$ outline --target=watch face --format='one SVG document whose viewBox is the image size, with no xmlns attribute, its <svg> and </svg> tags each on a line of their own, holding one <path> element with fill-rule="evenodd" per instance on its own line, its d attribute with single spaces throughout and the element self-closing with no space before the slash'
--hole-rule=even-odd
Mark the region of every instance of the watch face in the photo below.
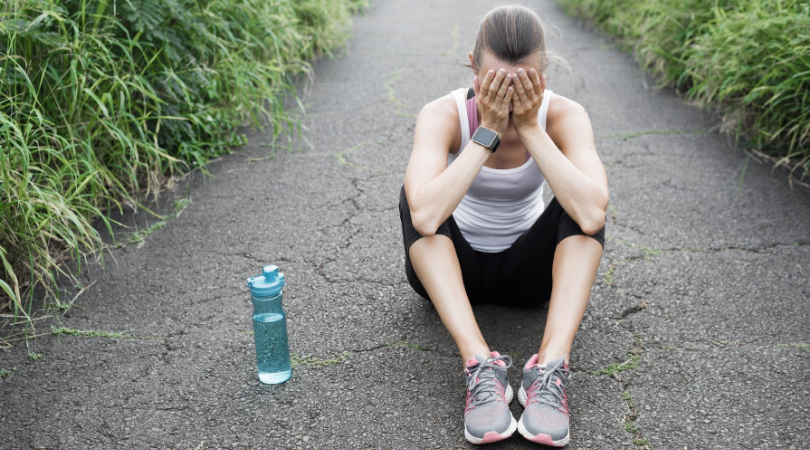
<svg viewBox="0 0 810 450">
<path fill-rule="evenodd" d="M 486 147 L 490 148 L 493 146 L 495 138 L 498 135 L 492 131 L 482 127 L 479 127 L 475 132 L 473 136 L 473 140 Z"/>
</svg>

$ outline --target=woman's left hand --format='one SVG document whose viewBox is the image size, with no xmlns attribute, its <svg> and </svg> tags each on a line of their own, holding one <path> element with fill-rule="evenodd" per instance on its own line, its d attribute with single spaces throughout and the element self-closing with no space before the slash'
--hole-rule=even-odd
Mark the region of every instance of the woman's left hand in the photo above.
<svg viewBox="0 0 810 450">
<path fill-rule="evenodd" d="M 517 132 L 537 126 L 538 112 L 543 100 L 543 95 L 546 85 L 546 78 L 545 74 L 539 75 L 535 68 L 530 69 L 528 73 L 521 67 L 517 72 L 517 79 L 513 80 L 515 92 L 512 98 L 513 107 L 512 116 L 512 122 Z"/>
</svg>

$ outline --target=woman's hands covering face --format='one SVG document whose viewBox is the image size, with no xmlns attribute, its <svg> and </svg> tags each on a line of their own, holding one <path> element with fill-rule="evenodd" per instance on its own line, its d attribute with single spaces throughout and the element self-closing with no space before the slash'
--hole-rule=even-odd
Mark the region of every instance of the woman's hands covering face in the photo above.
<svg viewBox="0 0 810 450">
<path fill-rule="evenodd" d="M 474 84 L 475 96 L 478 110 L 481 115 L 481 125 L 496 132 L 502 137 L 508 125 L 510 104 L 513 98 L 514 88 L 510 86 L 511 80 L 511 76 L 502 68 L 496 72 L 492 70 L 488 71 L 483 80 L 479 82 L 478 76 L 475 77 Z"/>
<path fill-rule="evenodd" d="M 512 123 L 517 131 L 537 126 L 538 112 L 543 100 L 543 95 L 546 85 L 545 74 L 541 75 L 533 68 L 526 72 L 523 68 L 519 68 L 513 82 L 515 93 L 512 97 L 513 108 L 512 117 Z"/>
<path fill-rule="evenodd" d="M 545 74 L 539 75 L 535 69 L 531 69 L 527 73 L 523 68 L 519 68 L 515 74 L 508 73 L 502 68 L 497 71 L 489 70 L 482 81 L 476 76 L 474 80 L 474 88 L 476 96 L 477 107 L 481 115 L 482 126 L 494 130 L 502 136 L 508 126 L 509 116 L 511 105 L 513 126 L 519 130 L 537 125 L 538 112 L 541 105 L 546 84 Z"/>
</svg>

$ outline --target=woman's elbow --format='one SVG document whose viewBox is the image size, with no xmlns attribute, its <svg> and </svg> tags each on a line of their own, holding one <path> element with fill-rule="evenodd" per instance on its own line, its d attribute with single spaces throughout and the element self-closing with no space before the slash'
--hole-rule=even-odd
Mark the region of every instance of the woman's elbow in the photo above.
<svg viewBox="0 0 810 450">
<path fill-rule="evenodd" d="M 429 217 L 425 217 L 424 213 L 412 213 L 412 223 L 414 228 L 420 235 L 424 237 L 436 235 L 435 234 L 438 228 L 438 227 Z"/>
<path fill-rule="evenodd" d="M 582 231 L 589 235 L 593 235 L 600 231 L 605 225 L 607 217 L 607 206 L 609 201 L 607 192 L 600 192 L 602 198 L 597 205 L 591 206 L 588 214 L 586 214 L 586 218 L 581 225 Z"/>
<path fill-rule="evenodd" d="M 595 222 L 591 222 L 581 227 L 582 230 L 585 234 L 590 235 L 594 235 L 604 227 L 604 221 L 600 222 L 602 223 Z"/>
<path fill-rule="evenodd" d="M 593 216 L 583 222 L 580 227 L 584 233 L 589 235 L 593 235 L 600 231 L 605 225 L 606 221 L 606 212 L 602 210 L 597 210 L 593 215 Z"/>
</svg>

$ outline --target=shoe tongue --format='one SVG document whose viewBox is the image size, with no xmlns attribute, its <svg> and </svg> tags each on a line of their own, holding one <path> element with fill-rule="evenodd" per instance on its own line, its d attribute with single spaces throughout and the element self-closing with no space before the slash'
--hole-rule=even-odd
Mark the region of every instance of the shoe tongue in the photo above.
<svg viewBox="0 0 810 450">
<path fill-rule="evenodd" d="M 545 369 L 549 369 L 555 367 L 560 367 L 567 370 L 569 365 L 565 362 L 564 357 L 562 357 L 551 361 L 544 365 L 542 365 L 538 362 L 534 367 L 538 367 L 542 373 Z"/>
<path fill-rule="evenodd" d="M 476 356 L 471 357 L 465 362 L 465 366 L 469 369 L 474 368 L 481 364 L 484 364 L 488 358 L 478 355 L 474 355 Z M 495 364 L 505 368 L 506 364 L 501 360 L 497 360 L 499 361 L 495 361 Z M 492 351 L 490 353 L 490 357 L 499 357 L 501 356 L 498 352 Z"/>
<path fill-rule="evenodd" d="M 486 360 L 485 358 L 476 355 L 476 356 L 471 357 L 466 361 L 465 366 L 469 369 L 477 367 L 479 364 L 483 364 Z"/>
</svg>

